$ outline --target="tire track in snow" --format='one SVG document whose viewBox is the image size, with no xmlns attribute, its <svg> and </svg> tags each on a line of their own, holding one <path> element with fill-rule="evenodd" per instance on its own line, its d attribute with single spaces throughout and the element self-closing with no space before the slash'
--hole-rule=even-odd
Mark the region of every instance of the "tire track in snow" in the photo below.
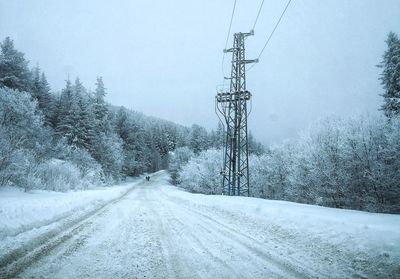
<svg viewBox="0 0 400 279">
<path fill-rule="evenodd" d="M 167 248 L 164 250 L 169 251 L 166 259 L 169 263 L 170 268 L 178 266 L 178 269 L 172 269 L 170 278 L 243 278 L 230 266 L 215 253 L 214 253 L 203 243 L 197 235 L 202 232 L 197 231 L 193 232 L 185 221 L 177 217 L 177 212 L 172 211 L 170 207 L 165 205 L 164 199 L 158 199 L 156 202 L 157 211 L 154 211 L 154 215 L 158 217 L 161 221 L 163 229 L 163 235 L 167 236 L 165 240 Z M 159 196 L 159 191 L 153 191 L 155 196 Z"/>
<path fill-rule="evenodd" d="M 372 257 L 363 251 L 350 250 L 344 245 L 335 245 L 317 237 L 301 234 L 297 231 L 293 230 L 288 230 L 278 225 L 266 223 L 263 220 L 247 216 L 240 212 L 226 210 L 222 208 L 200 203 L 183 198 L 175 196 L 163 188 L 160 189 L 172 202 L 181 204 L 188 209 L 202 215 L 221 226 L 225 226 L 226 228 L 267 246 L 273 257 L 284 264 L 299 270 L 305 277 L 324 278 L 382 278 L 382 274 L 390 275 L 388 278 L 396 278 L 399 273 L 398 263 L 377 257 Z M 259 234 L 253 235 L 249 235 L 250 231 L 252 233 L 259 232 Z M 266 238 L 261 235 L 269 236 Z"/>
<path fill-rule="evenodd" d="M 100 215 L 112 205 L 118 202 L 130 193 L 132 192 L 135 187 L 133 185 L 129 190 L 117 198 L 110 201 L 86 213 L 82 216 L 75 218 L 66 220 L 63 224 L 32 239 L 23 245 L 9 252 L 4 256 L 0 258 L 0 278 L 11 278 L 16 276 L 32 264 L 48 254 L 54 249 L 74 236 L 80 233 L 85 227 L 90 225 L 89 219 L 93 218 Z"/>
<path fill-rule="evenodd" d="M 399 274 L 399 269 L 395 263 L 387 261 L 383 263 L 382 258 L 372 258 L 363 251 L 355 251 L 349 250 L 345 247 L 331 244 L 317 237 L 311 237 L 307 235 L 301 235 L 295 231 L 288 231 L 281 227 L 272 224 L 256 223 L 257 219 L 249 218 L 238 212 L 227 211 L 221 208 L 217 208 L 199 203 L 194 203 L 188 200 L 173 196 L 164 191 L 170 200 L 181 203 L 188 209 L 203 215 L 222 226 L 235 230 L 226 220 L 230 220 L 235 216 L 239 217 L 240 222 L 244 222 L 240 228 L 246 233 L 236 230 L 236 232 L 254 239 L 260 243 L 267 240 L 259 237 L 249 236 L 249 232 L 265 230 L 268 235 L 268 243 L 273 244 L 270 248 L 270 251 L 279 251 L 279 249 L 273 249 L 279 246 L 286 250 L 286 258 L 282 258 L 282 253 L 272 255 L 293 267 L 298 268 L 308 276 L 321 278 L 381 278 L 383 269 L 391 270 L 388 274 Z M 390 275 L 390 278 L 396 278 L 396 275 Z M 252 229 L 246 231 L 248 225 Z"/>
<path fill-rule="evenodd" d="M 180 262 L 177 259 L 178 254 L 176 250 L 176 244 L 171 241 L 172 236 L 170 232 L 170 228 L 168 224 L 168 219 L 159 215 L 160 213 L 160 208 L 155 209 L 155 205 L 150 204 L 156 204 L 156 202 L 147 200 L 147 205 L 151 211 L 153 217 L 156 224 L 156 228 L 160 239 L 161 248 L 165 266 L 166 278 L 180 278 L 181 274 L 188 274 L 189 270 Z"/>
<path fill-rule="evenodd" d="M 309 275 L 309 272 L 293 266 L 275 258 L 266 250 L 265 244 L 258 241 L 223 223 L 217 221 L 202 212 L 194 210 L 193 207 L 187 207 L 172 201 L 169 201 L 170 206 L 178 207 L 178 209 L 173 212 L 179 212 L 184 220 L 193 220 L 197 227 L 210 236 L 203 241 L 209 244 L 216 240 L 221 244 L 227 247 L 231 247 L 230 253 L 234 254 L 236 256 L 243 257 L 242 262 L 252 263 L 252 266 L 261 266 L 267 264 L 265 270 L 259 271 L 260 273 L 252 275 L 261 278 L 266 276 L 269 278 L 307 278 L 318 277 Z M 253 269 L 248 270 L 248 268 L 243 267 L 246 273 L 242 273 L 242 277 L 249 277 L 249 273 Z M 201 235 L 198 230 L 197 230 L 198 235 Z M 239 260 L 238 267 L 241 264 Z"/>
</svg>

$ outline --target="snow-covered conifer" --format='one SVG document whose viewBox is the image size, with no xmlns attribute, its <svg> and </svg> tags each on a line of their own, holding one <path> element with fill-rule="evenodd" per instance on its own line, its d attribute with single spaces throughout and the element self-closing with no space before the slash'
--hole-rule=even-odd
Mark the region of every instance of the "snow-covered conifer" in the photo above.
<svg viewBox="0 0 400 279">
<path fill-rule="evenodd" d="M 4 41 L 0 45 L 1 50 L 0 55 L 0 86 L 5 86 L 9 88 L 21 91 L 30 91 L 30 72 L 28 68 L 28 61 L 25 60 L 23 53 L 19 51 L 14 48 L 14 42 L 7 36 Z"/>
<path fill-rule="evenodd" d="M 383 68 L 380 79 L 384 89 L 384 93 L 382 95 L 384 98 L 384 104 L 382 105 L 382 109 L 387 117 L 391 118 L 394 116 L 400 116 L 400 41 L 398 37 L 394 32 L 390 32 L 386 41 L 387 45 L 387 49 L 383 56 L 383 60 L 379 66 L 379 67 Z"/>
</svg>

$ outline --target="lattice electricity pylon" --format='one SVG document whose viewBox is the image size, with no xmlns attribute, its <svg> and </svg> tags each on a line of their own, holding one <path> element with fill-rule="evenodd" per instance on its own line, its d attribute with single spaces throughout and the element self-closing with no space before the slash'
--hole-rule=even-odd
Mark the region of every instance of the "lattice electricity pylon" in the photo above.
<svg viewBox="0 0 400 279">
<path fill-rule="evenodd" d="M 232 64 L 230 82 L 230 92 L 217 92 L 216 101 L 216 106 L 225 121 L 225 143 L 223 161 L 224 166 L 221 171 L 223 191 L 225 195 L 243 195 L 250 196 L 248 156 L 248 140 L 247 121 L 248 115 L 247 104 L 251 97 L 250 92 L 246 90 L 246 77 L 245 72 L 246 68 L 246 64 L 259 62 L 256 60 L 245 60 L 245 45 L 244 41 L 246 37 L 254 35 L 253 31 L 247 33 L 235 33 L 234 36 L 233 48 L 225 49 L 224 52 L 232 52 Z"/>
</svg>

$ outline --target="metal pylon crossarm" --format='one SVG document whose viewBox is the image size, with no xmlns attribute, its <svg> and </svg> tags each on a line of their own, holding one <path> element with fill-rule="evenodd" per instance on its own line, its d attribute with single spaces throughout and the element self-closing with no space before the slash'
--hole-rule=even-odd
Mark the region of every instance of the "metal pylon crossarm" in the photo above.
<svg viewBox="0 0 400 279">
<path fill-rule="evenodd" d="M 217 96 L 217 102 L 230 102 L 236 100 L 250 100 L 251 96 L 251 94 L 250 92 L 246 90 L 246 91 L 235 92 L 231 93 L 230 92 L 222 93 L 218 93 Z"/>
</svg>

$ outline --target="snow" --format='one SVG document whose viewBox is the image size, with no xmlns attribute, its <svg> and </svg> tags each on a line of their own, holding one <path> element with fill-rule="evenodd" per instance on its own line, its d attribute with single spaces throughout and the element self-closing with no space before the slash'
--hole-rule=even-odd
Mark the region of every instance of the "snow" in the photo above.
<svg viewBox="0 0 400 279">
<path fill-rule="evenodd" d="M 85 191 L 56 192 L 50 191 L 36 190 L 25 192 L 22 189 L 14 187 L 0 187 L 0 256 L 13 246 L 17 246 L 16 242 L 23 243 L 55 228 L 61 229 L 64 224 L 83 217 L 93 211 L 116 199 L 131 189 L 132 184 L 137 183 L 140 178 L 130 179 L 130 182 L 110 187 L 98 187 Z"/>
<path fill-rule="evenodd" d="M 24 193 L 23 189 L 12 187 L 0 187 L 0 240 L 10 236 L 14 236 L 20 233 L 28 230 L 46 225 L 75 213 L 81 213 L 89 211 L 106 203 L 120 196 L 128 190 L 131 184 L 125 184 L 112 187 L 98 187 L 94 189 L 83 191 L 55 192 L 51 191 L 35 190 Z"/>
<path fill-rule="evenodd" d="M 376 214 L 350 210 L 343 210 L 285 202 L 242 197 L 212 196 L 190 193 L 170 185 L 167 172 L 152 174 L 150 182 L 141 181 L 134 184 L 131 191 L 126 192 L 129 187 L 123 186 L 84 192 L 56 193 L 43 192 L 23 193 L 8 189 L 1 192 L 1 207 L 18 220 L 6 221 L 2 210 L 1 226 L 19 228 L 24 222 L 25 215 L 18 212 L 16 204 L 27 206 L 22 211 L 34 218 L 38 226 L 45 220 L 54 220 L 59 204 L 63 209 L 57 216 L 80 206 L 89 206 L 97 200 L 110 200 L 125 192 L 124 196 L 69 226 L 60 226 L 60 230 L 40 242 L 32 242 L 39 235 L 52 231 L 53 224 L 43 226 L 15 236 L 10 235 L 0 241 L 0 248 L 7 247 L 11 252 L 3 258 L 0 252 L 0 272 L 22 278 L 223 278 L 396 278 L 400 272 L 400 215 Z M 62 218 L 54 224 L 65 222 Z M 36 216 L 43 213 L 46 218 Z M 19 250 L 15 247 L 26 247 Z"/>
<path fill-rule="evenodd" d="M 244 197 L 211 196 L 200 194 L 193 194 L 185 192 L 178 188 L 169 185 L 167 193 L 185 200 L 189 200 L 193 204 L 205 206 L 238 214 L 258 219 L 263 222 L 271 223 L 287 229 L 326 239 L 333 244 L 342 244 L 346 242 L 361 249 L 378 252 L 382 254 L 389 253 L 400 258 L 400 215 L 394 214 L 388 214 L 372 213 L 360 211 L 330 208 L 319 206 L 302 204 L 284 201 L 278 201 Z"/>
</svg>

